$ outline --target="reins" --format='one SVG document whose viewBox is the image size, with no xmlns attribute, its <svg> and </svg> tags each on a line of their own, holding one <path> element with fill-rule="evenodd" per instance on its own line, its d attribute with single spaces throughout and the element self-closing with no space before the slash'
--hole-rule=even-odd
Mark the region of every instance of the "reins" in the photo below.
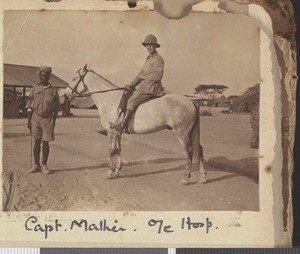
<svg viewBox="0 0 300 254">
<path fill-rule="evenodd" d="M 114 91 L 122 90 L 126 90 L 125 88 L 119 87 L 117 88 L 105 90 L 101 90 L 90 93 L 92 92 L 90 92 L 83 94 L 79 94 L 72 96 L 75 97 L 88 97 L 94 94 L 100 93 L 104 93 Z M 68 86 L 72 91 L 77 92 L 69 86 Z"/>
<path fill-rule="evenodd" d="M 83 75 L 80 74 L 80 70 L 78 71 L 77 72 L 79 76 L 79 79 L 77 83 L 73 88 L 68 85 L 68 88 L 70 88 L 74 94 L 72 94 L 72 96 L 73 98 L 78 97 L 76 98 L 85 97 L 89 97 L 94 94 L 100 93 L 104 93 L 114 91 L 125 90 L 123 91 L 127 90 L 126 88 L 122 87 L 118 87 L 111 89 L 95 91 L 96 92 L 89 92 L 88 88 L 86 84 L 85 83 L 84 79 L 86 75 L 89 71 L 90 70 L 86 71 Z M 85 89 L 82 92 L 78 93 L 77 90 L 78 85 L 82 82 Z M 83 93 L 87 91 L 88 91 L 87 93 Z"/>
</svg>

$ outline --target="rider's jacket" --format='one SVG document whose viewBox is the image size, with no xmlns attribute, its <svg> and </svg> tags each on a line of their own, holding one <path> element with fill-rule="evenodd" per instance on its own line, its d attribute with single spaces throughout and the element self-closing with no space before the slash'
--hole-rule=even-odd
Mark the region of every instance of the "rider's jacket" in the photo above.
<svg viewBox="0 0 300 254">
<path fill-rule="evenodd" d="M 138 85 L 137 90 L 141 93 L 146 94 L 150 94 L 154 96 L 160 96 L 164 95 L 164 87 L 163 89 L 161 80 L 163 76 L 164 70 L 164 61 L 162 57 L 156 52 L 152 55 L 149 55 L 146 60 L 141 70 L 135 78 L 131 83 L 132 84 L 129 84 L 134 86 Z"/>
</svg>

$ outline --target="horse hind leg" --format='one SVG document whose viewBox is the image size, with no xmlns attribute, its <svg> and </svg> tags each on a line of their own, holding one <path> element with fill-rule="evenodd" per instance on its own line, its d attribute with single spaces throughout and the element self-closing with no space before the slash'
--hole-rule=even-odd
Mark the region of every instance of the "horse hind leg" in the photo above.
<svg viewBox="0 0 300 254">
<path fill-rule="evenodd" d="M 189 135 L 177 135 L 178 138 L 183 147 L 187 157 L 185 169 L 184 178 L 180 182 L 181 185 L 187 185 L 189 184 L 189 180 L 191 177 L 192 161 L 193 157 L 193 153 L 192 144 L 190 138 L 187 136 Z"/>
<path fill-rule="evenodd" d="M 206 160 L 204 158 L 203 148 L 201 144 L 199 144 L 199 166 L 200 178 L 197 182 L 202 184 L 206 182 L 206 172 L 205 168 L 206 164 Z"/>
</svg>

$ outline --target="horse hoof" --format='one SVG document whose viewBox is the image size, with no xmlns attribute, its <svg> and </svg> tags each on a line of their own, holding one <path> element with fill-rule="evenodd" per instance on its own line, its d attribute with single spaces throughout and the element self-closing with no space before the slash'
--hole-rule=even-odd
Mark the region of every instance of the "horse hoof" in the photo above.
<svg viewBox="0 0 300 254">
<path fill-rule="evenodd" d="M 182 186 L 186 186 L 189 185 L 189 181 L 184 179 L 180 181 L 180 185 Z"/>
<path fill-rule="evenodd" d="M 205 178 L 200 178 L 202 179 L 199 179 L 198 183 L 203 184 L 207 181 L 206 180 Z"/>
<path fill-rule="evenodd" d="M 111 176 L 111 179 L 114 179 L 118 177 L 120 175 L 118 173 L 114 172 L 113 172 Z"/>
<path fill-rule="evenodd" d="M 103 176 L 107 179 L 113 179 L 114 172 L 113 171 L 109 171 Z"/>
</svg>

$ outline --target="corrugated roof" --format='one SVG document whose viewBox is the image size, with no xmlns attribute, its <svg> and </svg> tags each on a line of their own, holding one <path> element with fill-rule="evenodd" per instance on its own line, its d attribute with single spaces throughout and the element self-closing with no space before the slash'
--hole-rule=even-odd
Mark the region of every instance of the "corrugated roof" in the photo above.
<svg viewBox="0 0 300 254">
<path fill-rule="evenodd" d="M 32 87 L 38 84 L 39 82 L 39 67 L 10 64 L 4 64 L 4 86 L 13 86 L 28 87 Z M 55 87 L 60 88 L 66 88 L 69 84 L 63 80 L 52 73 L 51 78 L 49 82 Z"/>
</svg>

